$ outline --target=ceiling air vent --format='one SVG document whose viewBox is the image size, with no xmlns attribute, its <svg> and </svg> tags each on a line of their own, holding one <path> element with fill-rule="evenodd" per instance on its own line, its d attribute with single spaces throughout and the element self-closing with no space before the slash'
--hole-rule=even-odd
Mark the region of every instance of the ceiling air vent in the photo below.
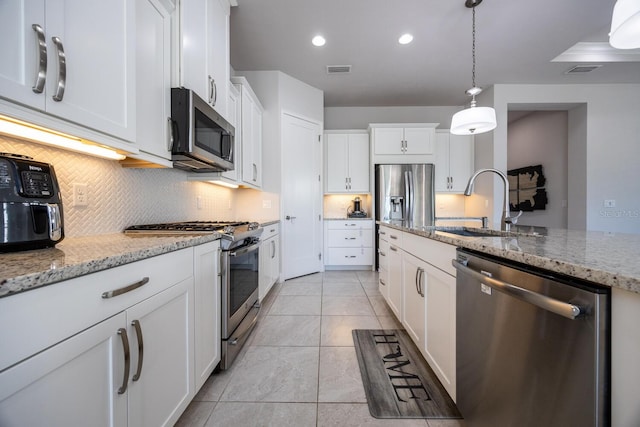
<svg viewBox="0 0 640 427">
<path fill-rule="evenodd" d="M 327 74 L 346 74 L 351 72 L 351 65 L 331 65 L 327 66 Z"/>
<path fill-rule="evenodd" d="M 603 66 L 601 65 L 577 65 L 567 70 L 564 74 L 569 74 L 567 75 L 576 74 L 582 74 L 590 72 Z"/>
</svg>

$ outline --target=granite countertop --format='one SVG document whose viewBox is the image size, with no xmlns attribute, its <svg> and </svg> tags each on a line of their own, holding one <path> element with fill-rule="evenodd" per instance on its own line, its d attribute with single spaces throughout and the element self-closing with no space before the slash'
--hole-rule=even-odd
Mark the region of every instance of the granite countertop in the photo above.
<svg viewBox="0 0 640 427">
<path fill-rule="evenodd" d="M 331 221 L 336 221 L 341 220 L 339 221 L 364 220 L 370 220 L 373 218 L 369 217 L 357 217 L 351 218 L 344 216 L 346 217 L 325 217 L 324 220 Z"/>
<path fill-rule="evenodd" d="M 640 235 L 619 233 L 557 229 L 545 229 L 541 232 L 529 227 L 520 227 L 514 232 L 504 236 L 498 230 L 495 237 L 467 237 L 446 233 L 445 227 L 425 227 L 421 229 L 411 229 L 398 224 L 379 222 L 380 224 L 446 243 L 492 255 L 600 284 L 640 293 L 640 263 L 636 262 L 640 248 Z M 481 230 L 477 228 L 464 227 L 468 230 Z"/>
<path fill-rule="evenodd" d="M 54 248 L 0 254 L 0 297 L 7 296 L 23 291 L 62 281 L 162 254 L 205 243 L 221 238 L 218 233 L 194 235 L 150 236 L 131 236 L 119 233 L 113 234 L 66 238 Z"/>
</svg>

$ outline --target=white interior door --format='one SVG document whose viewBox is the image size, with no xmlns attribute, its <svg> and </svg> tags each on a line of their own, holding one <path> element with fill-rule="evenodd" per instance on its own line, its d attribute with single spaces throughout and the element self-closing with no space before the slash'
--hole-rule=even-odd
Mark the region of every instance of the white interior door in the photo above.
<svg viewBox="0 0 640 427">
<path fill-rule="evenodd" d="M 282 166 L 282 190 L 283 258 L 283 280 L 320 271 L 322 267 L 321 253 L 322 239 L 321 205 L 322 201 L 321 162 L 321 129 L 320 124 L 301 119 L 284 113 L 282 119 L 283 143 Z"/>
</svg>

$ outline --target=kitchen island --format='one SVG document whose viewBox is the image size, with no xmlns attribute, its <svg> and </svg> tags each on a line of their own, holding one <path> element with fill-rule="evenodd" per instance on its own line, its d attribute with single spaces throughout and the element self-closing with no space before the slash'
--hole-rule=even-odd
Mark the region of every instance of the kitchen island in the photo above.
<svg viewBox="0 0 640 427">
<path fill-rule="evenodd" d="M 637 255 L 640 248 L 640 236 L 631 234 L 555 229 L 540 230 L 536 228 L 519 226 L 512 233 L 461 227 L 426 227 L 419 229 L 405 227 L 400 223 L 377 222 L 382 226 L 454 246 L 473 250 L 566 276 L 578 278 L 611 288 L 611 425 L 624 427 L 640 425 L 640 408 L 637 403 L 640 392 L 640 367 L 637 362 L 640 358 L 640 305 L 640 265 L 637 261 Z M 489 234 L 489 236 L 463 236 L 450 233 L 464 230 Z"/>
<path fill-rule="evenodd" d="M 595 283 L 640 294 L 640 265 L 637 261 L 637 255 L 640 250 L 640 235 L 616 233 L 559 229 L 546 229 L 541 233 L 538 227 L 517 226 L 514 231 L 508 233 L 492 230 L 486 230 L 496 235 L 490 237 L 462 236 L 448 233 L 447 230 L 455 231 L 464 229 L 472 231 L 482 231 L 483 229 L 464 227 L 424 227 L 420 229 L 408 228 L 393 222 L 379 222 L 379 224 L 456 246 L 474 250 L 550 271 L 590 281 Z"/>
</svg>

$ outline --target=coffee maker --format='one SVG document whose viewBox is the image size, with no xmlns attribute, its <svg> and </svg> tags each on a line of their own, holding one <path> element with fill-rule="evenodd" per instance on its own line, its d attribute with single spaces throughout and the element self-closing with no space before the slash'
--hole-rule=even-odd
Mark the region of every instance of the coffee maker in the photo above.
<svg viewBox="0 0 640 427">
<path fill-rule="evenodd" d="M 366 213 L 361 207 L 361 201 L 360 197 L 354 197 L 356 198 L 352 200 L 354 206 L 350 206 L 347 211 L 349 219 L 350 218 L 366 218 L 367 214 Z"/>
<path fill-rule="evenodd" d="M 52 247 L 64 238 L 62 201 L 53 166 L 45 163 L 34 161 L 31 157 L 0 152 L 0 252 L 7 252 L 37 249 Z"/>
</svg>

